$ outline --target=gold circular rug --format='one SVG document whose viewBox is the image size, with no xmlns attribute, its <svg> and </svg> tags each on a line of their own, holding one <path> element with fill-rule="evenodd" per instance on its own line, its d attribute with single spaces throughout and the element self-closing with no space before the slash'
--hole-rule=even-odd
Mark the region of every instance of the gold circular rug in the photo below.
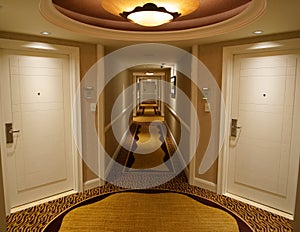
<svg viewBox="0 0 300 232">
<path fill-rule="evenodd" d="M 252 231 L 246 224 L 235 215 L 212 202 L 206 200 L 195 196 L 189 196 L 186 194 L 172 192 L 156 191 L 146 190 L 148 191 L 127 191 L 111 194 L 100 200 L 94 199 L 92 204 L 90 200 L 65 213 L 58 224 L 54 221 L 43 231 L 53 231 L 55 223 L 60 232 L 91 231 L 178 231 L 229 232 Z"/>
</svg>

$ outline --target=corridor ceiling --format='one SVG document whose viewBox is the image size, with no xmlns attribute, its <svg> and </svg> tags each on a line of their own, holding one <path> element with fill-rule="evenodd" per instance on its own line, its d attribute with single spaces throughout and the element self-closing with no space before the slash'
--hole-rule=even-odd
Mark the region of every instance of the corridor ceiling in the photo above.
<svg viewBox="0 0 300 232">
<path fill-rule="evenodd" d="M 39 35 L 43 30 L 52 33 L 47 37 L 54 38 L 72 40 L 91 43 L 99 43 L 104 45 L 113 47 L 126 45 L 143 42 L 162 42 L 179 46 L 189 46 L 193 44 L 200 44 L 259 36 L 252 34 L 253 31 L 260 30 L 264 31 L 264 35 L 274 34 L 287 32 L 300 31 L 300 22 L 299 18 L 300 6 L 300 0 L 200 0 L 200 7 L 194 12 L 180 18 L 174 22 L 155 28 L 146 28 L 126 22 L 121 18 L 105 11 L 101 6 L 101 0 L 28 0 L 24 1 L 16 0 L 0 0 L 0 32 L 5 33 L 12 32 L 33 35 Z"/>
</svg>

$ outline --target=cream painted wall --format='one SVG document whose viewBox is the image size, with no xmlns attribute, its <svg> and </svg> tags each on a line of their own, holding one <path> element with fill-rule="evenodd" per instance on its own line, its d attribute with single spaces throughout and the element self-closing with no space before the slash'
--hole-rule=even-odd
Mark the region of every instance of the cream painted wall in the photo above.
<svg viewBox="0 0 300 232">
<path fill-rule="evenodd" d="M 124 90 L 133 83 L 133 78 L 132 73 L 128 70 L 124 70 L 124 71 L 115 76 L 106 86 L 104 91 L 105 97 L 104 95 L 105 103 L 105 129 L 106 127 L 105 136 L 105 148 L 107 153 L 112 157 L 115 153 L 119 145 L 113 133 L 111 122 L 112 124 L 111 115 L 112 109 L 116 100 L 123 91 Z M 124 106 L 120 106 L 123 111 L 127 108 L 123 107 L 128 105 L 133 102 L 133 94 L 127 94 L 122 96 L 122 102 Z M 125 129 L 128 125 L 129 121 L 124 121 L 126 117 L 121 117 L 116 122 L 121 130 Z M 105 164 L 106 168 L 110 160 L 106 160 Z"/>
<path fill-rule="evenodd" d="M 166 108 L 165 117 L 165 121 L 169 128 L 177 144 L 180 142 L 181 132 L 182 134 L 181 128 L 180 119 L 175 116 L 168 108 Z M 181 90 L 189 97 L 190 97 L 190 83 L 191 85 L 190 79 L 185 77 L 184 75 L 179 72 L 177 72 L 176 77 L 176 86 Z M 166 98 L 169 98 L 170 103 L 171 102 L 170 106 L 174 112 L 179 115 L 181 114 L 177 111 L 180 110 L 180 105 L 177 103 L 180 102 L 176 100 L 176 95 L 175 98 L 171 98 L 170 90 L 168 88 L 166 91 Z M 170 81 L 169 78 L 168 78 L 167 79 L 168 83 Z M 167 72 L 167 77 L 170 76 Z M 189 121 L 185 123 L 189 124 Z M 189 118 L 188 115 L 187 118 Z M 185 114 L 187 113 L 186 111 Z"/>
</svg>

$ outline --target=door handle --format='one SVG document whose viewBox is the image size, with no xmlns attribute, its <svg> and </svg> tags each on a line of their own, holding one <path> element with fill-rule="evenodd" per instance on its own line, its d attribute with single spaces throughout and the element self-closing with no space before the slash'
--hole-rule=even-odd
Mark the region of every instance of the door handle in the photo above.
<svg viewBox="0 0 300 232">
<path fill-rule="evenodd" d="M 231 136 L 233 137 L 237 137 L 237 130 L 240 129 L 242 129 L 240 128 L 242 127 L 237 125 L 238 121 L 238 119 L 232 119 L 231 128 Z"/>
<path fill-rule="evenodd" d="M 13 143 L 13 135 L 14 133 L 18 133 L 21 131 L 19 130 L 13 130 L 13 128 L 12 123 L 7 123 L 5 124 L 6 138 L 6 143 L 9 144 Z"/>
</svg>

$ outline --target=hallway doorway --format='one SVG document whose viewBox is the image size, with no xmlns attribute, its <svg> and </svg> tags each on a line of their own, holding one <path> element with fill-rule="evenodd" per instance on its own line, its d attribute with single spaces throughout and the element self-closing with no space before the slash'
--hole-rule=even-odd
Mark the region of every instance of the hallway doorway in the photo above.
<svg viewBox="0 0 300 232">
<path fill-rule="evenodd" d="M 244 53 L 251 44 L 237 47 L 229 47 L 226 51 L 228 59 L 228 66 L 231 65 L 232 71 L 225 70 L 224 74 L 223 85 L 226 90 L 226 98 L 228 118 L 226 120 L 227 139 L 220 165 L 223 178 L 224 189 L 222 193 L 261 208 L 289 218 L 293 218 L 295 206 L 296 191 L 298 172 L 299 148 L 298 144 L 299 134 L 299 60 L 299 50 L 278 51 L 274 49 Z"/>
<path fill-rule="evenodd" d="M 56 50 L 38 51 L 25 47 L 26 43 L 21 41 L 10 41 L 2 40 L 0 52 L 1 66 L 1 80 L 2 84 L 0 90 L 1 116 L 0 127 L 2 132 L 0 139 L 3 168 L 6 214 L 30 207 L 47 198 L 78 191 L 82 179 L 78 171 L 80 163 L 72 137 L 71 124 L 72 119 L 71 108 L 75 93 L 75 87 L 80 77 L 73 72 L 78 63 L 74 56 L 78 54 L 76 49 L 62 46 L 55 47 Z M 14 45 L 14 49 L 9 48 Z"/>
<path fill-rule="evenodd" d="M 133 122 L 145 122 L 160 121 L 164 121 L 164 104 L 163 102 L 165 91 L 160 84 L 160 81 L 164 81 L 166 78 L 166 71 L 143 71 L 133 72 L 134 83 L 136 84 L 135 92 L 133 96 L 134 97 L 133 101 L 136 106 L 133 113 Z"/>
</svg>

